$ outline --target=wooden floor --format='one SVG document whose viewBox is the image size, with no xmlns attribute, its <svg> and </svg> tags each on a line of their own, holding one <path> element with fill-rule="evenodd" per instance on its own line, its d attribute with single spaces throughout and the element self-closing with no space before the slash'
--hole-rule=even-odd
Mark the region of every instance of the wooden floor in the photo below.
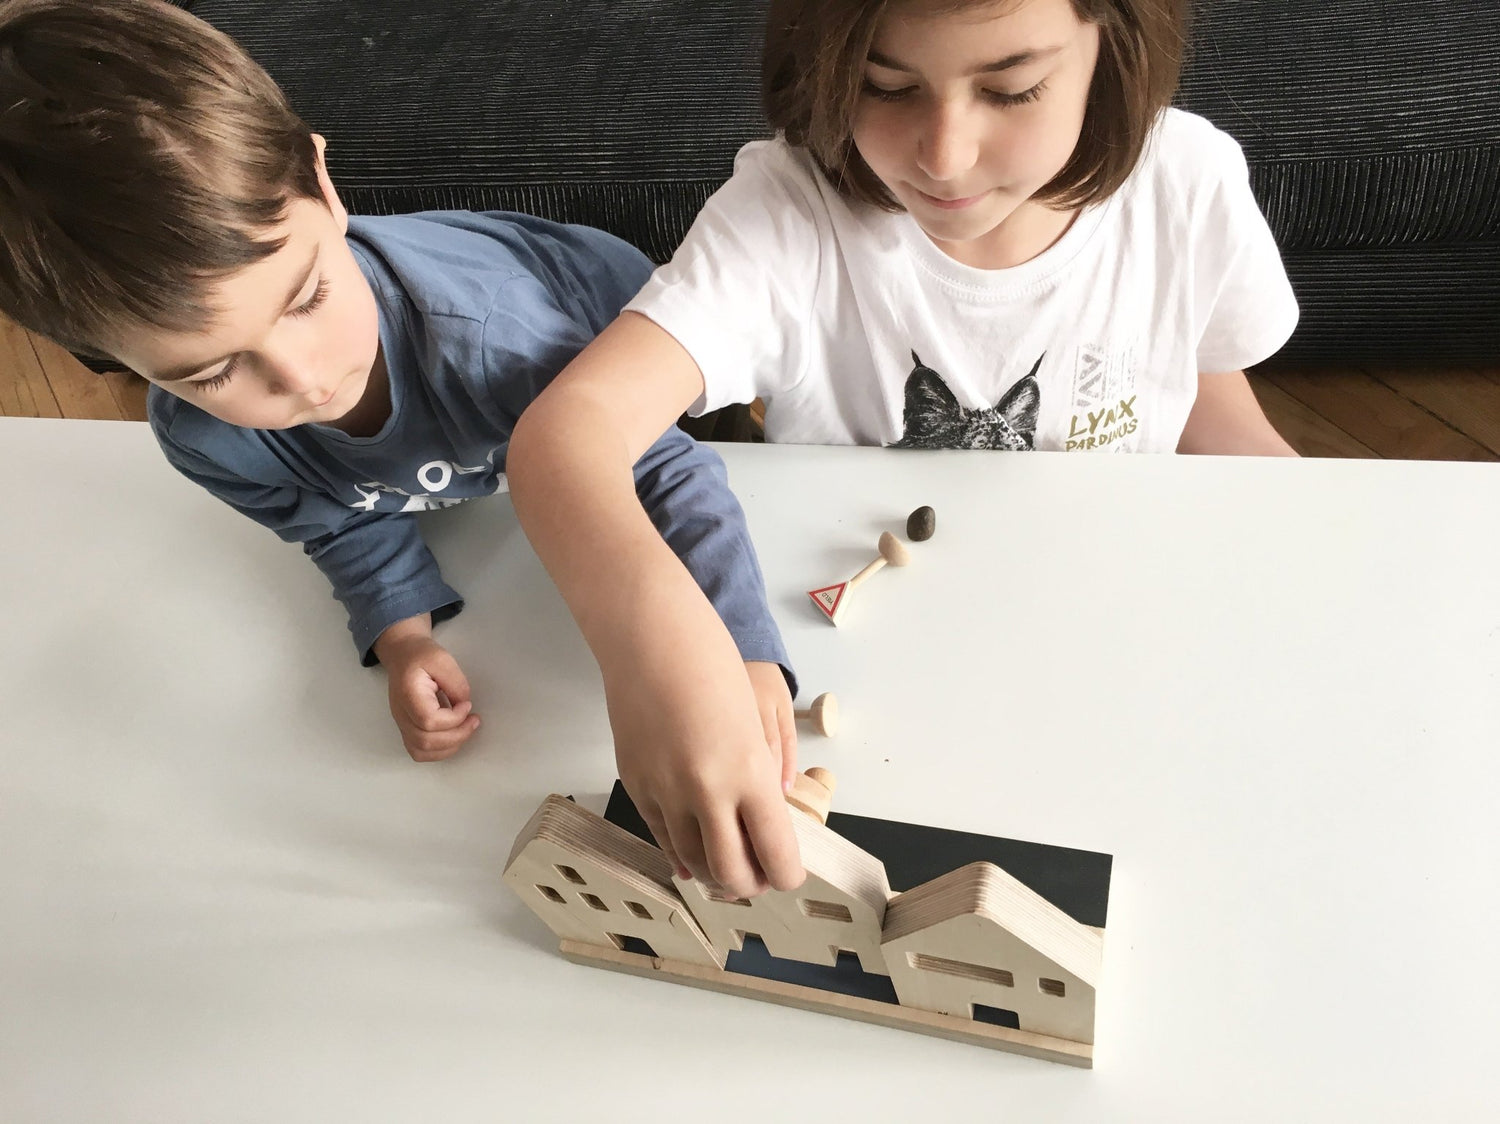
<svg viewBox="0 0 1500 1124">
<path fill-rule="evenodd" d="M 0 317 L 0 416 L 15 416 L 144 421 L 147 383 L 137 377 L 121 373 L 102 376 L 92 373 L 59 346 L 27 333 Z"/>
<path fill-rule="evenodd" d="M 1348 368 L 1300 372 L 1270 370 L 1251 373 L 1252 383 L 1269 417 L 1290 443 L 1304 456 L 1469 460 L 1500 460 L 1500 369 L 1408 371 Z M 0 415 L 131 420 L 144 420 L 146 383 L 125 374 L 93 375 L 65 351 L 0 319 Z"/>
</svg>

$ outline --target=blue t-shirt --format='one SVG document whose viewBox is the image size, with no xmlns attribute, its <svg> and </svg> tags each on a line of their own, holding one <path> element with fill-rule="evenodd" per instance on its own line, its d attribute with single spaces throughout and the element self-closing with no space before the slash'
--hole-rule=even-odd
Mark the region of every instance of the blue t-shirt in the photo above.
<svg viewBox="0 0 1500 1124">
<path fill-rule="evenodd" d="M 187 477 L 288 541 L 299 542 L 328 578 L 347 611 L 355 646 L 366 664 L 374 663 L 372 644 L 389 624 L 425 612 L 445 620 L 463 607 L 422 540 L 413 513 L 496 492 L 502 485 L 509 436 L 522 411 L 575 355 L 614 318 L 650 275 L 652 265 L 637 249 L 601 231 L 506 213 L 435 212 L 395 217 L 350 217 L 347 240 L 376 297 L 392 414 L 376 436 L 362 438 L 316 423 L 276 431 L 233 426 L 156 387 L 149 394 L 149 422 L 168 460 Z M 634 467 L 637 491 L 654 524 L 703 589 L 746 659 L 779 663 L 792 678 L 785 649 L 767 604 L 758 561 L 720 458 L 673 426 Z"/>
</svg>

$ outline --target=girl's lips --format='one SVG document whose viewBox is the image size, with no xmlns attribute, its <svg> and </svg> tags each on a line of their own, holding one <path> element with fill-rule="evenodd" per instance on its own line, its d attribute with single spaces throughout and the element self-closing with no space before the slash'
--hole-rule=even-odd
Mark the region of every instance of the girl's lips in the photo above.
<svg viewBox="0 0 1500 1124">
<path fill-rule="evenodd" d="M 971 205 L 982 199 L 984 195 L 976 195 L 962 198 L 952 199 L 937 197 L 918 190 L 918 194 L 930 205 L 939 209 L 950 210 L 959 210 Z"/>
</svg>

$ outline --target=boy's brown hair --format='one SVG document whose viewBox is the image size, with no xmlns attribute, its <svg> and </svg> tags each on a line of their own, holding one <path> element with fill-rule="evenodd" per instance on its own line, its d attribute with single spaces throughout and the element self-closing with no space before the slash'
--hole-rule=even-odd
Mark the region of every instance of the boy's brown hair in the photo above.
<svg viewBox="0 0 1500 1124">
<path fill-rule="evenodd" d="M 200 330 L 212 314 L 205 292 L 215 282 L 277 251 L 280 242 L 263 240 L 295 198 L 321 199 L 318 153 L 307 126 L 292 112 L 276 83 L 228 37 L 163 0 L 0 0 L 0 310 L 23 326 L 82 354 L 103 357 L 123 330 L 150 328 L 172 331 Z"/>
<path fill-rule="evenodd" d="M 882 15 L 903 4 L 919 3 L 926 12 L 954 12 L 981 6 L 1007 6 L 1001 0 L 771 0 L 761 76 L 763 105 L 769 121 L 792 144 L 808 150 L 837 191 L 888 211 L 902 208 L 860 156 L 852 141 L 851 126 L 869 52 Z M 1118 189 L 1136 165 L 1158 115 L 1171 101 L 1179 78 L 1187 31 L 1187 0 L 1069 0 L 1079 19 L 1100 26 L 1100 48 L 1079 142 L 1067 164 L 1034 198 L 1055 208 L 1069 209 L 1101 201 Z"/>
</svg>

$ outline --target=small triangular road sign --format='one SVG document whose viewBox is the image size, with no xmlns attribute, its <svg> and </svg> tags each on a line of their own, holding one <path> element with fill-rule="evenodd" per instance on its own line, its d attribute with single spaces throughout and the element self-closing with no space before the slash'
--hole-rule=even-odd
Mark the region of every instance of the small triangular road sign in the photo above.
<svg viewBox="0 0 1500 1124">
<path fill-rule="evenodd" d="M 837 615 L 841 607 L 850 584 L 846 581 L 834 585 L 811 591 L 808 595 L 829 620 L 837 624 Z"/>
</svg>

